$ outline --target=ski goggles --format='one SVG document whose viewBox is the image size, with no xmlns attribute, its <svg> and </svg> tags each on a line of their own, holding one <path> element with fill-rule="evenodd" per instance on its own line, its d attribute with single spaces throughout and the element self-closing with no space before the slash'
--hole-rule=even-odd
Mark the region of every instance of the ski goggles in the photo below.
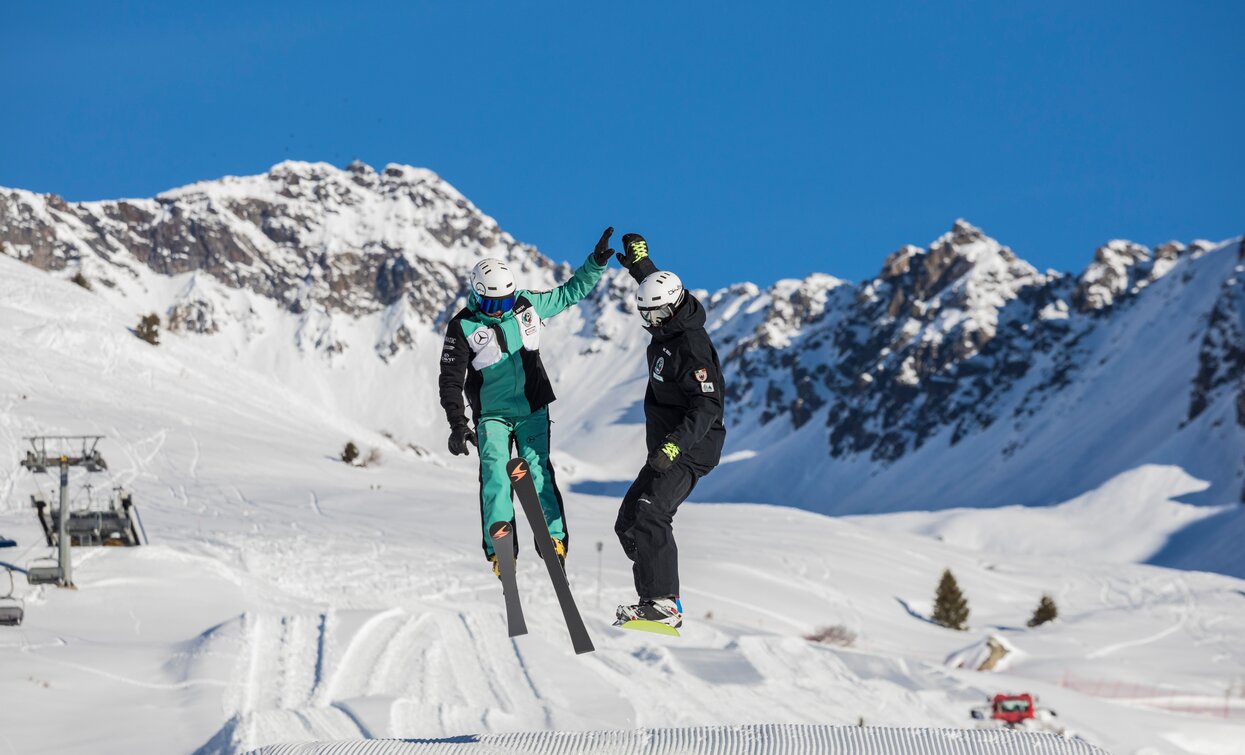
<svg viewBox="0 0 1245 755">
<path fill-rule="evenodd" d="M 479 308 L 484 314 L 493 315 L 501 315 L 513 309 L 516 298 L 514 294 L 501 297 L 479 297 Z"/>
<path fill-rule="evenodd" d="M 655 307 L 639 307 L 639 313 L 649 327 L 656 327 L 673 315 L 674 309 L 674 305 L 668 304 Z"/>
</svg>

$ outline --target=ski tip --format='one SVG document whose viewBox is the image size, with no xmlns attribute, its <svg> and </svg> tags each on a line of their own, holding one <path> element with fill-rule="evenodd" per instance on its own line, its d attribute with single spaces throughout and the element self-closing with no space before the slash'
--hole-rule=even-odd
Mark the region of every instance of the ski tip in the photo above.
<svg viewBox="0 0 1245 755">
<path fill-rule="evenodd" d="M 580 655 L 593 652 L 595 651 L 595 647 L 590 643 L 585 646 L 576 648 L 575 649 L 575 654 Z"/>
<path fill-rule="evenodd" d="M 681 636 L 678 630 L 673 627 L 658 622 L 643 620 L 631 620 L 616 626 L 622 629 L 634 631 L 639 631 L 677 637 Z"/>
<path fill-rule="evenodd" d="M 507 472 L 513 484 L 529 476 L 529 468 L 527 462 L 522 458 L 514 458 L 509 461 L 506 466 Z"/>
</svg>

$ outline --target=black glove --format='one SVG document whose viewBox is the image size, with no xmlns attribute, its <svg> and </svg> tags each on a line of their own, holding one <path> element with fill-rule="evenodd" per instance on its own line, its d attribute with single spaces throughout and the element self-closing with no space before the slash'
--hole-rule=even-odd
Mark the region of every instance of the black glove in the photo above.
<svg viewBox="0 0 1245 755">
<path fill-rule="evenodd" d="M 454 455 L 470 455 L 469 452 L 468 444 L 474 445 L 478 444 L 475 432 L 466 425 L 456 425 L 452 427 L 450 436 L 448 442 L 448 449 Z"/>
<path fill-rule="evenodd" d="M 613 232 L 613 227 L 609 227 L 603 233 L 596 245 L 593 252 L 594 261 L 600 265 L 608 265 L 611 256 L 615 254 L 615 250 L 609 247 L 609 240 Z"/>
<path fill-rule="evenodd" d="M 624 252 L 616 255 L 620 264 L 630 272 L 633 278 L 640 282 L 646 277 L 659 270 L 649 257 L 647 241 L 640 234 L 628 233 L 623 236 Z"/>
<path fill-rule="evenodd" d="M 647 463 L 656 471 L 660 473 L 666 472 L 673 466 L 681 451 L 675 443 L 667 441 L 650 455 Z"/>
</svg>

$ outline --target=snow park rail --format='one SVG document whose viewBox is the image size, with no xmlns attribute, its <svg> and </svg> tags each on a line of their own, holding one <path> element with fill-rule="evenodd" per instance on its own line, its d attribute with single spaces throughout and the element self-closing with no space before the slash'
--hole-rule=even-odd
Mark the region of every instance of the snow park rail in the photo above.
<svg viewBox="0 0 1245 755">
<path fill-rule="evenodd" d="M 504 733 L 431 740 L 402 740 L 386 739 L 273 745 L 252 751 L 252 755 L 499 755 L 508 754 L 577 755 L 583 753 L 607 753 L 611 755 L 880 755 L 1107 755 L 1106 751 L 1080 740 L 1069 740 L 1054 734 L 1001 730 L 932 729 L 779 724 L 775 725 L 716 726 L 609 731 Z"/>
</svg>

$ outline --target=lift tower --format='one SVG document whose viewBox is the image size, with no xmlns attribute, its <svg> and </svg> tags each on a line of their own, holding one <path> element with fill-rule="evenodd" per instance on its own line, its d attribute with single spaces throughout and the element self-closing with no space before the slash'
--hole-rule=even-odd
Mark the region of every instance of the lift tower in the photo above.
<svg viewBox="0 0 1245 755">
<path fill-rule="evenodd" d="M 62 587 L 73 588 L 72 564 L 70 552 L 70 539 L 67 533 L 67 523 L 69 516 L 68 484 L 70 467 L 81 466 L 89 472 L 102 472 L 108 466 L 96 448 L 103 436 L 34 436 L 24 438 L 31 447 L 21 465 L 33 473 L 50 473 L 52 468 L 59 469 L 59 486 L 60 505 L 57 514 L 57 524 L 58 566 L 53 568 L 42 567 L 38 576 L 34 573 L 36 569 L 29 570 L 28 579 L 32 582 L 54 582 Z M 49 444 L 53 450 L 49 454 Z M 57 448 L 64 449 L 59 454 Z"/>
</svg>

